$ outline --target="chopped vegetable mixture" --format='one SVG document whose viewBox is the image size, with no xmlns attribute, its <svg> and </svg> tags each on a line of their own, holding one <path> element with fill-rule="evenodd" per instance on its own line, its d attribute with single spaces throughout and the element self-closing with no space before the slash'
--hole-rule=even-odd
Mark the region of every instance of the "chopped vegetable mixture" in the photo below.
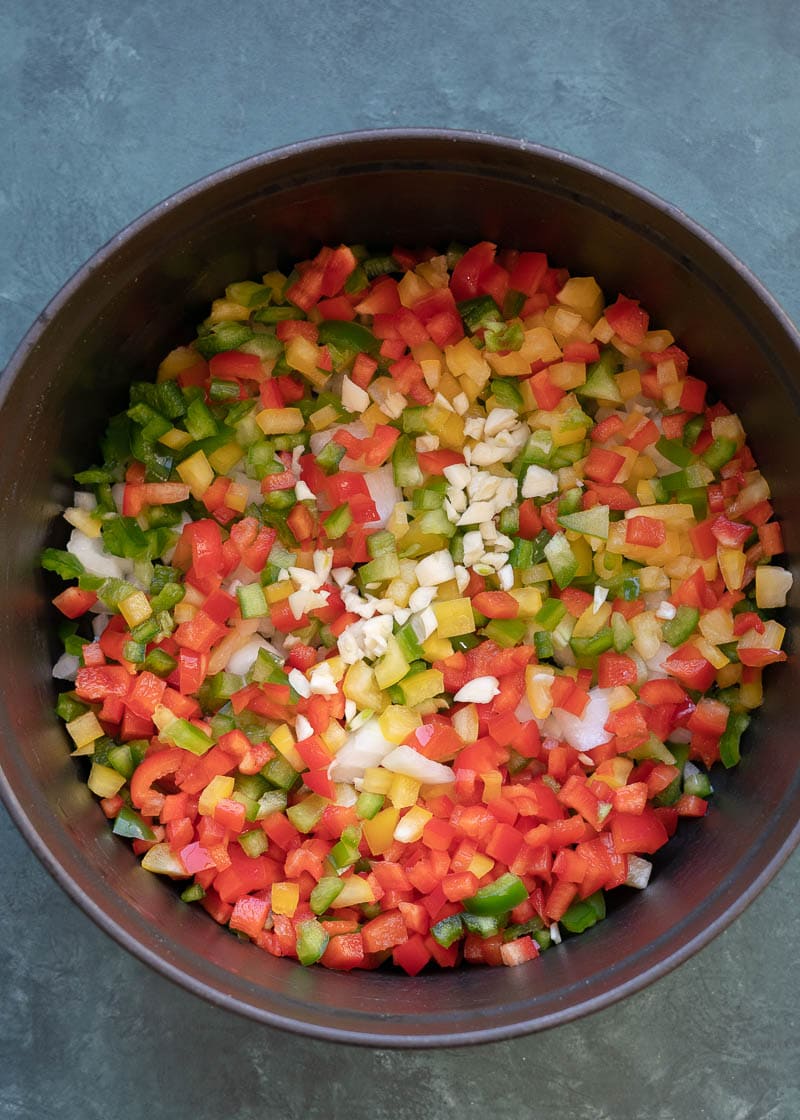
<svg viewBox="0 0 800 1120">
<path fill-rule="evenodd" d="M 734 766 L 751 712 L 762 703 L 762 668 L 786 657 L 775 609 L 784 606 L 792 575 L 773 561 L 785 551 L 769 496 L 737 416 L 710 396 L 667 329 L 651 329 L 647 311 L 622 293 L 608 303 L 593 277 L 571 277 L 537 252 L 500 251 L 486 241 L 469 248 L 370 256 L 362 246 L 326 248 L 291 271 L 229 285 L 192 341 L 164 358 L 155 383 L 134 382 L 127 411 L 111 419 L 99 465 L 78 474 L 66 551 L 46 549 L 42 563 L 70 583 L 56 598 L 65 650 L 53 673 L 68 684 L 56 706 L 115 834 L 131 839 L 145 869 L 184 882 L 181 897 L 269 953 L 345 970 L 393 963 L 413 976 L 430 964 L 519 964 L 604 918 L 607 889 L 648 886 L 652 855 L 668 842 L 681 818 L 707 814 L 714 765 Z"/>
</svg>

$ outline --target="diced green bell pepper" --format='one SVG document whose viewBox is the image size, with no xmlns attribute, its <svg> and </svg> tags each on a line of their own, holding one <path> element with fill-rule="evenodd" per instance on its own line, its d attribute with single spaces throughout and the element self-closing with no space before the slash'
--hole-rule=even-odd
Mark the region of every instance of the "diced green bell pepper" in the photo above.
<svg viewBox="0 0 800 1120">
<path fill-rule="evenodd" d="M 598 361 L 590 364 L 587 369 L 587 377 L 585 383 L 577 387 L 575 391 L 577 396 L 585 398 L 601 400 L 622 404 L 623 400 L 614 376 L 619 367 L 619 357 L 614 349 L 609 347 L 603 350 Z"/>
<path fill-rule="evenodd" d="M 574 901 L 560 920 L 565 929 L 572 933 L 580 933 L 590 928 L 605 917 L 606 910 L 604 897 L 602 891 L 597 891 L 584 900 Z"/>
<path fill-rule="evenodd" d="M 464 931 L 460 914 L 456 913 L 442 919 L 433 925 L 430 930 L 431 935 L 437 943 L 445 948 L 449 947 L 455 942 L 463 937 Z"/>
<path fill-rule="evenodd" d="M 550 567 L 553 577 L 561 590 L 568 586 L 576 576 L 578 568 L 578 562 L 565 536 L 561 533 L 557 533 L 547 543 L 544 548 L 544 555 Z"/>
<path fill-rule="evenodd" d="M 609 524 L 609 506 L 598 505 L 586 510 L 564 514 L 559 514 L 557 518 L 558 523 L 564 528 L 603 540 L 608 540 Z"/>
<path fill-rule="evenodd" d="M 746 713 L 730 710 L 726 727 L 720 739 L 719 745 L 720 759 L 727 770 L 740 762 L 740 744 L 742 735 L 750 723 L 750 718 Z"/>
<path fill-rule="evenodd" d="M 686 605 L 682 605 L 677 608 L 676 616 L 662 625 L 662 634 L 664 641 L 675 649 L 687 641 L 698 625 L 700 614 L 699 609 Z"/>
<path fill-rule="evenodd" d="M 311 892 L 309 903 L 312 912 L 319 915 L 327 911 L 344 888 L 344 881 L 337 876 L 325 876 L 319 880 Z"/>
<path fill-rule="evenodd" d="M 491 883 L 481 888 L 472 896 L 463 900 L 464 908 L 473 914 L 493 916 L 504 914 L 520 904 L 528 898 L 528 892 L 522 880 L 511 872 L 507 872 Z"/>
<path fill-rule="evenodd" d="M 127 838 L 151 841 L 155 839 L 155 835 L 152 830 L 138 813 L 127 806 L 122 806 L 114 821 L 113 830 L 114 834 Z"/>
<path fill-rule="evenodd" d="M 341 351 L 348 351 L 356 354 L 362 352 L 372 355 L 377 355 L 380 349 L 381 343 L 369 329 L 361 324 L 353 321 L 325 320 L 318 325 L 318 336 L 320 344 L 331 344 Z"/>
<path fill-rule="evenodd" d="M 309 966 L 320 960 L 324 953 L 330 939 L 328 934 L 318 921 L 310 919 L 298 923 L 297 928 L 296 949 L 298 960 L 302 965 Z"/>
</svg>

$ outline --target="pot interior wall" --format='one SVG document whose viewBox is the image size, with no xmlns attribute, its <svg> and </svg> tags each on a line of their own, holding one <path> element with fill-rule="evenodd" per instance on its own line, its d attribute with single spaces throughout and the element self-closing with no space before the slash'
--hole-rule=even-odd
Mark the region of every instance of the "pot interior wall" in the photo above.
<svg viewBox="0 0 800 1120">
<path fill-rule="evenodd" d="M 78 776 L 52 712 L 47 594 L 55 593 L 37 573 L 36 559 L 58 505 L 70 495 L 70 474 L 94 461 L 104 419 L 123 404 L 128 380 L 152 376 L 165 351 L 192 338 L 206 307 L 226 284 L 308 255 L 323 243 L 360 242 L 389 249 L 395 243 L 438 246 L 487 238 L 507 246 L 545 250 L 554 264 L 597 277 L 610 299 L 618 290 L 642 300 L 656 326 L 668 326 L 691 354 L 693 374 L 707 378 L 744 421 L 755 453 L 770 481 L 790 552 L 797 553 L 798 487 L 796 347 L 738 271 L 666 210 L 555 156 L 477 140 L 414 139 L 345 141 L 332 151 L 309 148 L 217 177 L 206 190 L 166 204 L 101 258 L 46 318 L 14 381 L 5 380 L 0 455 L 0 505 L 6 548 L 0 574 L 0 673 L 4 682 L 0 719 L 12 808 L 47 865 L 96 919 L 138 953 L 190 987 L 272 1022 L 359 1041 L 457 1041 L 484 1031 L 486 1037 L 549 1024 L 633 987 L 720 921 L 781 848 L 798 816 L 798 779 L 793 746 L 798 684 L 795 665 L 776 670 L 741 769 L 719 778 L 712 812 L 703 824 L 684 829 L 660 861 L 661 872 L 645 895 L 621 897 L 611 920 L 530 968 L 442 973 L 412 980 L 382 973 L 339 975 L 274 959 L 224 933 L 200 912 L 182 905 L 170 887 L 141 870 L 126 843 L 116 839 Z"/>
</svg>

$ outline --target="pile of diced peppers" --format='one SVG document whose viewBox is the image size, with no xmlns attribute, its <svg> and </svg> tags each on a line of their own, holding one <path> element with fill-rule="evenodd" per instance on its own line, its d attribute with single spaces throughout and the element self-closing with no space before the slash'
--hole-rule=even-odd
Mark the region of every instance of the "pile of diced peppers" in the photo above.
<svg viewBox="0 0 800 1120">
<path fill-rule="evenodd" d="M 103 464 L 75 476 L 97 506 L 67 511 L 67 519 L 111 554 L 134 562 L 132 581 L 88 575 L 73 554 L 48 548 L 42 564 L 72 582 L 57 598 L 65 650 L 80 660 L 74 685 L 56 704 L 78 754 L 91 762 L 88 783 L 118 836 L 130 838 L 146 869 L 183 882 L 181 897 L 269 953 L 337 969 L 374 968 L 389 960 L 413 976 L 430 964 L 519 964 L 605 916 L 604 892 L 628 882 L 632 864 L 664 847 L 683 817 L 703 817 L 712 791 L 709 768 L 736 765 L 750 712 L 762 703 L 762 668 L 783 659 L 783 628 L 771 615 L 785 600 L 786 572 L 770 563 L 784 549 L 769 497 L 737 417 L 709 399 L 668 330 L 650 330 L 647 312 L 624 294 L 608 305 L 594 278 L 570 277 L 537 252 L 501 251 L 485 241 L 470 248 L 370 256 L 362 246 L 326 248 L 291 271 L 230 285 L 192 341 L 167 355 L 155 381 L 132 384 L 129 409 L 112 420 L 102 446 Z M 446 467 L 465 462 L 465 421 L 510 408 L 529 430 L 515 458 L 485 469 L 517 481 L 518 499 L 499 512 L 496 528 L 512 542 L 505 588 L 491 570 L 439 584 L 433 603 L 438 629 L 421 642 L 408 623 L 396 624 L 388 652 L 345 665 L 336 639 L 354 619 L 329 581 L 327 605 L 296 618 L 288 606 L 290 566 L 312 568 L 315 551 L 333 549 L 333 566 L 353 566 L 360 589 L 407 606 L 420 560 L 443 549 L 462 564 L 464 530 L 445 515 Z M 327 768 L 365 714 L 378 715 L 383 736 L 453 768 L 452 784 L 429 786 L 378 766 L 366 770 L 354 797 L 341 798 Z M 592 686 L 611 690 L 608 742 L 583 753 L 515 714 L 523 698 L 540 721 L 556 707 L 580 717 Z M 345 454 L 377 468 L 389 462 L 404 499 L 380 529 L 361 474 L 342 468 Z M 264 625 L 286 641 L 286 658 L 261 651 L 245 678 L 225 670 L 230 655 Z M 336 694 L 303 696 L 288 681 L 292 668 L 305 674 L 326 659 Z M 484 703 L 453 702 L 463 685 L 488 673 L 497 681 L 496 696 Z M 343 373 L 370 397 L 364 411 L 349 414 L 332 386 Z M 558 491 L 532 499 L 520 495 L 531 466 L 554 472 Z M 641 665 L 665 641 L 672 649 L 661 675 L 642 680 Z M 315 500 L 297 499 L 296 448 Z M 252 577 L 232 595 L 222 585 L 243 564 Z M 93 612 L 112 615 L 98 639 L 86 636 Z M 661 591 L 670 604 L 665 617 L 647 607 L 646 595 Z M 231 476 L 235 470 L 260 483 L 260 501 Z M 309 448 L 312 432 L 335 432 L 316 457 Z M 403 398 L 400 414 L 382 411 L 389 390 Z M 359 440 L 337 429 L 358 419 L 368 434 Z M 299 715 L 314 734 L 296 739 Z M 124 481 L 122 509 L 111 490 Z"/>
</svg>

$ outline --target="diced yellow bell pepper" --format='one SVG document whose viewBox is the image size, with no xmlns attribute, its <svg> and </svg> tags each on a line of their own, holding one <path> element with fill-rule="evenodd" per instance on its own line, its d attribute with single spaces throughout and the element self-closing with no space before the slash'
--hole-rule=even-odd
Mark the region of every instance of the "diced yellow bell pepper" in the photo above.
<svg viewBox="0 0 800 1120">
<path fill-rule="evenodd" d="M 624 401 L 629 400 L 637 396 L 641 393 L 641 380 L 639 372 L 636 368 L 623 371 L 619 374 L 615 378 L 618 389 Z"/>
<path fill-rule="evenodd" d="M 343 689 L 345 697 L 354 701 L 361 710 L 371 709 L 381 711 L 385 705 L 385 699 L 384 694 L 377 684 L 373 670 L 365 662 L 361 661 L 350 666 L 344 678 Z"/>
<path fill-rule="evenodd" d="M 114 797 L 125 783 L 125 777 L 111 767 L 93 762 L 87 783 L 88 787 L 97 797 L 104 798 Z"/>
<path fill-rule="evenodd" d="M 585 609 L 576 621 L 572 636 L 578 638 L 587 638 L 595 636 L 604 626 L 608 625 L 612 611 L 612 605 L 606 601 L 595 611 L 593 602 Z"/>
<path fill-rule="evenodd" d="M 763 702 L 763 691 L 761 674 L 759 673 L 756 678 L 740 685 L 739 698 L 743 707 L 750 710 L 760 707 Z"/>
<path fill-rule="evenodd" d="M 362 783 L 362 789 L 366 792 L 387 795 L 390 788 L 393 777 L 393 773 L 379 766 L 375 767 L 366 767 Z"/>
<path fill-rule="evenodd" d="M 93 711 L 88 711 L 66 723 L 66 729 L 78 749 L 88 746 L 103 736 L 104 731 Z"/>
<path fill-rule="evenodd" d="M 214 472 L 203 450 L 199 450 L 177 465 L 176 470 L 182 481 L 189 486 L 193 497 L 199 501 L 214 481 Z"/>
<path fill-rule="evenodd" d="M 629 624 L 634 633 L 634 647 L 641 657 L 645 660 L 654 657 L 661 644 L 662 638 L 661 622 L 652 611 L 645 611 L 630 619 Z"/>
<path fill-rule="evenodd" d="M 562 361 L 548 366 L 548 375 L 552 383 L 566 392 L 586 383 L 586 364 L 582 362 L 568 362 Z"/>
<path fill-rule="evenodd" d="M 246 306 L 224 298 L 220 298 L 213 301 L 211 306 L 210 319 L 212 323 L 228 321 L 246 322 L 249 318 L 251 313 L 250 309 Z"/>
<path fill-rule="evenodd" d="M 388 639 L 387 651 L 374 665 L 375 681 L 380 689 L 385 690 L 402 680 L 409 671 L 410 664 L 401 649 L 395 637 L 390 635 Z"/>
<path fill-rule="evenodd" d="M 321 431 L 327 429 L 339 420 L 340 412 L 332 405 L 327 405 L 312 413 L 309 418 L 309 425 L 316 431 Z"/>
<path fill-rule="evenodd" d="M 597 320 L 592 329 L 592 337 L 597 340 L 603 343 L 609 343 L 614 335 L 613 329 L 608 322 L 604 315 Z"/>
<path fill-rule="evenodd" d="M 695 637 L 693 643 L 701 655 L 712 664 L 715 669 L 719 670 L 723 668 L 728 664 L 730 659 L 717 647 L 708 642 L 704 637 Z"/>
<path fill-rule="evenodd" d="M 636 694 L 627 686 L 616 686 L 612 689 L 608 699 L 610 712 L 623 708 L 636 701 Z"/>
<path fill-rule="evenodd" d="M 210 464 L 218 474 L 227 475 L 242 458 L 244 454 L 243 448 L 236 441 L 231 441 L 211 453 L 208 457 Z M 228 504 L 227 495 L 225 504 Z"/>
<path fill-rule="evenodd" d="M 401 705 L 388 705 L 379 717 L 379 724 L 381 733 L 385 739 L 392 743 L 402 744 L 418 727 L 422 726 L 422 720 L 419 714 L 408 707 Z"/>
<path fill-rule="evenodd" d="M 444 692 L 443 675 L 440 670 L 428 669 L 407 678 L 402 682 L 401 687 L 406 704 L 413 707 Z"/>
<path fill-rule="evenodd" d="M 383 411 L 377 403 L 372 403 L 361 415 L 359 419 L 368 430 L 371 435 L 378 424 L 386 424 L 390 419 Z"/>
<path fill-rule="evenodd" d="M 430 294 L 433 290 L 431 285 L 420 275 L 412 271 L 407 271 L 398 284 L 397 289 L 401 304 L 405 307 L 412 307 L 419 300 Z"/>
<path fill-rule="evenodd" d="M 571 277 L 556 295 L 556 300 L 563 306 L 576 312 L 590 324 L 595 324 L 603 309 L 603 294 L 596 281 L 593 277 Z"/>
<path fill-rule="evenodd" d="M 755 577 L 755 584 L 756 604 L 761 609 L 775 609 L 785 606 L 788 593 L 792 586 L 793 580 L 792 573 L 782 567 L 767 565 L 760 565 L 756 568 Z"/>
<path fill-rule="evenodd" d="M 467 870 L 471 872 L 480 880 L 492 870 L 495 865 L 495 861 L 489 857 L 481 853 L 476 853 L 471 860 Z"/>
<path fill-rule="evenodd" d="M 449 370 L 456 377 L 467 376 L 481 388 L 486 384 L 491 374 L 491 370 L 484 356 L 467 337 L 453 345 L 445 347 L 445 359 Z"/>
<path fill-rule="evenodd" d="M 592 781 L 602 781 L 613 789 L 620 788 L 626 785 L 634 764 L 632 760 L 620 756 L 600 762 L 595 772 L 587 780 L 587 785 L 591 785 Z"/>
<path fill-rule="evenodd" d="M 718 546 L 717 551 L 717 559 L 722 577 L 728 590 L 733 591 L 739 590 L 742 586 L 746 564 L 746 558 L 743 550 Z"/>
<path fill-rule="evenodd" d="M 278 300 L 282 299 L 288 278 L 281 272 L 277 270 L 272 270 L 262 275 L 262 283 L 271 290 L 273 300 Z"/>
<path fill-rule="evenodd" d="M 244 512 L 249 504 L 249 492 L 246 486 L 240 483 L 233 482 L 225 493 L 225 505 L 230 509 L 240 512 Z"/>
<path fill-rule="evenodd" d="M 381 855 L 394 843 L 394 832 L 400 818 L 399 810 L 393 807 L 389 807 L 382 810 L 370 820 L 363 820 L 362 825 L 363 835 L 373 856 Z"/>
<path fill-rule="evenodd" d="M 294 736 L 287 724 L 281 724 L 270 733 L 269 741 L 292 768 L 298 772 L 302 772 L 307 766 L 296 749 Z"/>
<path fill-rule="evenodd" d="M 152 614 L 152 609 L 149 600 L 143 591 L 137 590 L 119 602 L 119 609 L 129 627 L 132 628 L 149 618 Z"/>
<path fill-rule="evenodd" d="M 224 798 L 230 798 L 234 791 L 234 780 L 232 776 L 218 775 L 213 777 L 202 793 L 198 802 L 198 811 L 200 815 L 211 816 L 218 802 Z"/>
<path fill-rule="evenodd" d="M 263 589 L 265 597 L 268 603 L 272 604 L 283 601 L 295 590 L 293 582 L 287 579 L 272 584 L 266 585 Z"/>
<path fill-rule="evenodd" d="M 447 638 L 474 633 L 476 628 L 471 600 L 465 597 L 458 597 L 445 602 L 437 602 L 432 605 L 437 621 L 437 634 L 439 638 Z"/>
<path fill-rule="evenodd" d="M 197 364 L 202 360 L 197 351 L 189 347 L 182 346 L 172 350 L 159 365 L 157 376 L 157 383 L 176 379 L 181 372 Z"/>
<path fill-rule="evenodd" d="M 482 801 L 487 804 L 501 796 L 502 788 L 502 773 L 498 770 L 492 770 L 479 774 L 483 785 Z"/>
<path fill-rule="evenodd" d="M 330 751 L 334 754 L 343 747 L 348 738 L 348 734 L 344 727 L 335 720 L 331 719 L 326 727 L 321 734 L 321 738 Z"/>
<path fill-rule="evenodd" d="M 421 806 L 413 806 L 396 824 L 392 838 L 403 843 L 413 843 L 421 839 L 425 826 L 432 817 L 432 813 Z"/>
<path fill-rule="evenodd" d="M 715 679 L 718 687 L 722 689 L 728 688 L 738 684 L 741 679 L 742 671 L 742 667 L 740 663 L 730 663 L 717 670 Z"/>
<path fill-rule="evenodd" d="M 172 428 L 159 438 L 158 442 L 162 443 L 166 446 L 174 450 L 180 450 L 192 442 L 192 437 L 189 433 L 177 428 Z"/>
<path fill-rule="evenodd" d="M 530 587 L 512 589 L 509 593 L 519 604 L 519 617 L 523 619 L 531 619 L 538 613 L 542 605 L 542 597 L 541 593 L 537 588 Z"/>
<path fill-rule="evenodd" d="M 294 915 L 299 903 L 299 885 L 294 882 L 274 882 L 271 887 L 271 909 L 274 914 L 290 917 Z"/>
<path fill-rule="evenodd" d="M 366 879 L 354 874 L 344 880 L 344 887 L 337 897 L 331 903 L 331 909 L 337 909 L 368 904 L 375 901 L 374 891 Z"/>
<path fill-rule="evenodd" d="M 399 538 L 408 527 L 409 522 L 408 513 L 411 504 L 407 502 L 397 502 L 388 518 L 386 527 L 395 537 Z"/>
<path fill-rule="evenodd" d="M 699 630 L 706 640 L 715 645 L 722 645 L 735 640 L 733 617 L 730 611 L 716 608 L 702 615 L 699 622 Z"/>
<path fill-rule="evenodd" d="M 297 433 L 303 430 L 304 422 L 303 415 L 298 408 L 287 407 L 276 409 L 263 409 L 255 417 L 257 424 L 266 435 L 285 434 Z"/>
<path fill-rule="evenodd" d="M 388 794 L 389 799 L 394 807 L 398 809 L 408 808 L 415 804 L 419 796 L 421 783 L 417 780 L 402 774 L 394 774 Z"/>
</svg>

